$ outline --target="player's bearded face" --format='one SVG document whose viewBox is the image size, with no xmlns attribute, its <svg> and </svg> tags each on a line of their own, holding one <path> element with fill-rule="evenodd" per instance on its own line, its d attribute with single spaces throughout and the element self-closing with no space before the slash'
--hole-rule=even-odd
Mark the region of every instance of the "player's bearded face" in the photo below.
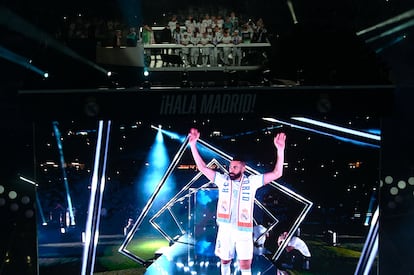
<svg viewBox="0 0 414 275">
<path fill-rule="evenodd" d="M 241 176 L 241 172 L 237 173 L 237 174 L 232 172 L 228 174 L 230 175 L 229 176 L 231 180 L 235 180 L 240 178 Z"/>
</svg>

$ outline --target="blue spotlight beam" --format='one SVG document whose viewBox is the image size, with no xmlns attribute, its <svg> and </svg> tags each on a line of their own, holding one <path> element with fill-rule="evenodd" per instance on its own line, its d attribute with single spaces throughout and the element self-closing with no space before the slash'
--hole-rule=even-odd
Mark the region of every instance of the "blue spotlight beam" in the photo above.
<svg viewBox="0 0 414 275">
<path fill-rule="evenodd" d="M 361 137 L 367 138 L 372 140 L 379 141 L 381 140 L 381 136 L 373 134 L 344 127 L 316 120 L 302 117 L 292 117 L 292 119 L 303 122 L 311 124 L 325 128 L 330 129 L 344 133 L 350 134 Z"/>
<path fill-rule="evenodd" d="M 34 181 L 26 178 L 22 176 L 19 176 L 19 180 L 20 178 L 21 180 L 31 184 L 35 186 L 36 187 L 38 187 L 38 184 Z"/>
<path fill-rule="evenodd" d="M 179 200 L 181 198 L 179 198 L 188 187 L 194 183 L 202 174 L 198 173 L 196 177 L 185 186 L 163 207 L 148 221 L 169 241 L 174 241 L 174 239 L 165 232 L 155 221 L 156 219 L 160 217 L 160 215 L 168 209 L 169 211 L 172 206 L 173 206 L 175 202 Z M 174 219 L 181 232 L 185 232 L 184 231 L 179 224 L 175 218 Z M 189 195 L 185 195 L 184 197 L 185 197 Z"/>
<path fill-rule="evenodd" d="M 363 35 L 367 33 L 386 26 L 391 24 L 395 24 L 396 23 L 414 16 L 414 9 L 410 9 L 412 10 L 409 10 L 396 16 L 384 21 L 371 27 L 367 28 L 356 33 L 358 36 Z"/>
<path fill-rule="evenodd" d="M 294 10 L 293 4 L 291 0 L 288 0 L 287 3 L 290 13 L 292 17 L 293 23 L 295 24 L 299 23 L 298 22 L 295 11 Z"/>
<path fill-rule="evenodd" d="M 44 215 L 43 208 L 40 201 L 39 196 L 37 190 L 35 193 L 36 199 L 36 203 L 38 207 L 38 212 L 40 215 L 42 220 L 42 224 L 44 225 L 48 223 L 47 222 Z"/>
<path fill-rule="evenodd" d="M 96 148 L 93 173 L 91 184 L 91 193 L 88 211 L 88 214 L 85 232 L 85 241 L 83 253 L 82 266 L 81 274 L 84 275 L 88 274 L 92 275 L 94 270 L 94 266 L 96 255 L 96 251 L 99 235 L 99 228 L 103 193 L 105 188 L 107 159 L 109 142 L 111 121 L 104 122 L 99 120 L 99 125 Z"/>
<path fill-rule="evenodd" d="M 168 154 L 167 149 L 164 142 L 164 137 L 160 129 L 156 133 L 155 139 L 147 155 L 147 162 L 149 165 L 145 167 L 145 171 L 137 181 L 140 182 L 144 182 L 145 184 L 143 189 L 139 188 L 139 192 L 144 191 L 144 194 L 150 196 L 153 192 L 156 186 L 159 182 L 160 177 L 167 168 L 170 162 Z"/>
<path fill-rule="evenodd" d="M 411 27 L 414 26 L 414 19 L 412 19 L 407 22 L 393 28 L 389 30 L 385 31 L 380 34 L 373 37 L 365 40 L 368 43 L 370 43 L 385 37 L 401 31 L 403 30 Z"/>
<path fill-rule="evenodd" d="M 156 187 L 153 193 L 147 202 L 141 213 L 123 242 L 118 250 L 122 254 L 139 263 L 144 264 L 145 260 L 141 258 L 127 250 L 127 246 L 132 239 L 142 222 L 145 217 L 148 213 L 153 204 L 155 199 L 160 191 L 161 188 L 164 184 L 178 163 L 185 151 L 186 147 L 188 143 L 189 136 L 188 135 L 177 152 L 159 183 Z"/>
<path fill-rule="evenodd" d="M 70 194 L 69 186 L 67 176 L 66 170 L 65 168 L 66 166 L 64 158 L 63 148 L 61 139 L 61 135 L 58 126 L 58 122 L 54 121 L 53 123 L 53 127 L 58 148 L 61 166 L 61 168 L 63 176 L 64 185 L 66 193 L 67 205 L 70 217 L 70 225 L 75 225 L 74 215 L 73 211 L 72 200 Z"/>
<path fill-rule="evenodd" d="M 368 146 L 376 148 L 380 148 L 379 142 L 381 137 L 378 135 L 372 135 L 375 138 L 371 138 L 368 136 L 364 136 L 352 134 L 352 132 L 346 133 L 351 135 L 357 137 L 365 138 L 370 141 L 362 141 L 355 138 L 347 138 L 343 137 L 344 131 L 338 130 L 345 127 L 330 129 L 338 132 L 338 134 L 331 133 L 324 130 L 318 130 L 318 129 L 305 126 L 295 123 L 273 118 L 268 118 L 264 117 L 263 120 L 275 123 L 280 123 L 295 128 L 327 136 L 347 142 L 350 142 L 356 144 Z M 367 135 L 371 135 L 362 131 L 358 131 Z M 316 124 L 312 125 L 316 127 Z M 320 128 L 323 125 L 319 125 Z M 350 130 L 352 129 L 347 129 Z"/>
<path fill-rule="evenodd" d="M 375 50 L 375 51 L 377 54 L 380 53 L 386 49 L 391 47 L 392 46 L 397 44 L 405 39 L 406 37 L 405 35 L 401 35 L 397 37 L 389 42 L 385 45 Z"/>
<path fill-rule="evenodd" d="M 151 125 L 151 129 L 152 127 L 153 129 L 161 131 L 162 133 L 166 135 L 172 139 L 177 139 L 181 141 L 182 143 L 185 139 L 185 136 L 182 136 L 178 134 L 161 128 L 162 127 L 157 127 L 153 125 Z"/>
<path fill-rule="evenodd" d="M 49 47 L 53 48 L 71 57 L 104 73 L 107 74 L 107 70 L 83 57 L 78 54 L 68 47 L 57 41 L 54 37 L 47 33 L 39 29 L 32 24 L 23 19 L 14 13 L 10 10 L 0 6 L 0 25 L 4 25 L 12 30 L 20 33 L 36 41 L 47 41 Z"/>
<path fill-rule="evenodd" d="M 1 46 L 0 47 L 0 57 L 1 57 L 14 63 L 31 70 L 43 76 L 45 76 L 46 72 L 31 64 L 31 60 L 26 58 L 11 51 Z"/>
<path fill-rule="evenodd" d="M 36 203 L 38 208 L 38 211 L 36 211 L 40 214 L 42 221 L 43 226 L 45 223 L 46 225 L 46 221 L 43 210 L 42 205 L 41 205 L 37 190 L 35 190 Z M 32 184 L 35 188 L 39 186 L 36 182 L 25 177 L 21 176 L 19 176 L 19 179 L 28 183 Z"/>
</svg>

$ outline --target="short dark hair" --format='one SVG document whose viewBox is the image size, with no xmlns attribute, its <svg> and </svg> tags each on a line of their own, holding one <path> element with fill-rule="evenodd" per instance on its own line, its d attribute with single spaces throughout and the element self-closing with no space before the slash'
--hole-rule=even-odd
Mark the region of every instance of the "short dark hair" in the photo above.
<svg viewBox="0 0 414 275">
<path fill-rule="evenodd" d="M 246 163 L 245 158 L 241 155 L 240 154 L 238 155 L 233 156 L 232 162 L 233 161 L 239 161 L 243 163 L 244 164 Z"/>
</svg>

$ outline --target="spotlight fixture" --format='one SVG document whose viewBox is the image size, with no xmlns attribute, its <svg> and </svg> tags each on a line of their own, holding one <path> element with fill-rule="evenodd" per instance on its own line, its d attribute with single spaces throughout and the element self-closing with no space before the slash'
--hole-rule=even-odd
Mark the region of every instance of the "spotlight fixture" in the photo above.
<svg viewBox="0 0 414 275">
<path fill-rule="evenodd" d="M 143 81 L 142 86 L 145 88 L 150 88 L 150 73 L 148 69 L 148 68 L 145 67 L 143 73 Z"/>
<path fill-rule="evenodd" d="M 148 77 L 149 76 L 149 72 L 147 68 L 145 68 L 143 73 L 144 77 Z"/>
</svg>

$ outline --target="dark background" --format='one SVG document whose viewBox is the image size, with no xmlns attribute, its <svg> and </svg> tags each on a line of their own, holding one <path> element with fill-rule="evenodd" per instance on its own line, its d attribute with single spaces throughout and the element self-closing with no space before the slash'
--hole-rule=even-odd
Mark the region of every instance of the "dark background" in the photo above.
<svg viewBox="0 0 414 275">
<path fill-rule="evenodd" d="M 269 29 L 274 35 L 271 39 L 273 45 L 270 66 L 274 78 L 297 80 L 299 69 L 305 84 L 312 86 L 325 85 L 394 85 L 394 99 L 385 107 L 383 121 L 381 179 L 391 175 L 395 181 L 406 180 L 413 175 L 414 168 L 412 139 L 414 84 L 413 27 L 406 28 L 394 35 L 406 35 L 404 40 L 386 48 L 395 36 L 391 35 L 374 43 L 365 43 L 354 33 L 414 8 L 410 1 L 324 1 L 309 1 L 293 2 L 299 23 L 295 26 L 284 1 L 196 1 L 180 1 L 175 3 L 170 1 L 63 1 L 2 1 L 1 6 L 4 15 L 9 9 L 43 31 L 53 34 L 58 26 L 62 14 L 74 15 L 80 10 L 93 16 L 119 17 L 137 24 L 158 19 L 161 13 L 172 14 L 174 10 L 185 9 L 189 6 L 222 6 L 256 17 L 263 17 Z M 8 16 L 0 16 L 0 45 L 8 49 L 55 69 L 60 73 L 58 80 L 50 84 L 40 80 L 30 71 L 5 59 L 0 59 L 0 97 L 2 148 L 1 181 L 4 186 L 12 186 L 17 190 L 33 196 L 33 189 L 18 182 L 18 174 L 33 174 L 32 121 L 21 114 L 18 90 L 42 89 L 95 88 L 97 84 L 84 67 L 64 57 L 50 48 L 41 34 L 35 34 L 39 40 L 28 37 L 34 31 L 25 27 L 22 34 L 13 28 L 25 25 L 20 21 L 12 21 Z M 401 193 L 397 202 L 385 192 L 381 194 L 380 253 L 380 274 L 409 274 L 414 273 L 412 243 L 413 217 L 412 190 L 408 189 Z M 36 262 L 36 226 L 32 219 L 1 209 L 2 222 L 1 249 L 2 261 L 6 262 L 10 250 L 16 258 L 31 253 L 34 266 Z M 1 274 L 17 274 L 22 268 L 18 261 L 7 267 L 3 262 Z M 90 47 L 80 47 L 76 50 L 93 59 Z M 137 7 L 138 18 L 131 16 L 128 7 Z M 376 105 L 378 99 L 373 94 L 371 104 Z M 381 52 L 375 53 L 380 47 L 385 47 Z M 27 274 L 36 269 L 32 265 Z"/>
</svg>

